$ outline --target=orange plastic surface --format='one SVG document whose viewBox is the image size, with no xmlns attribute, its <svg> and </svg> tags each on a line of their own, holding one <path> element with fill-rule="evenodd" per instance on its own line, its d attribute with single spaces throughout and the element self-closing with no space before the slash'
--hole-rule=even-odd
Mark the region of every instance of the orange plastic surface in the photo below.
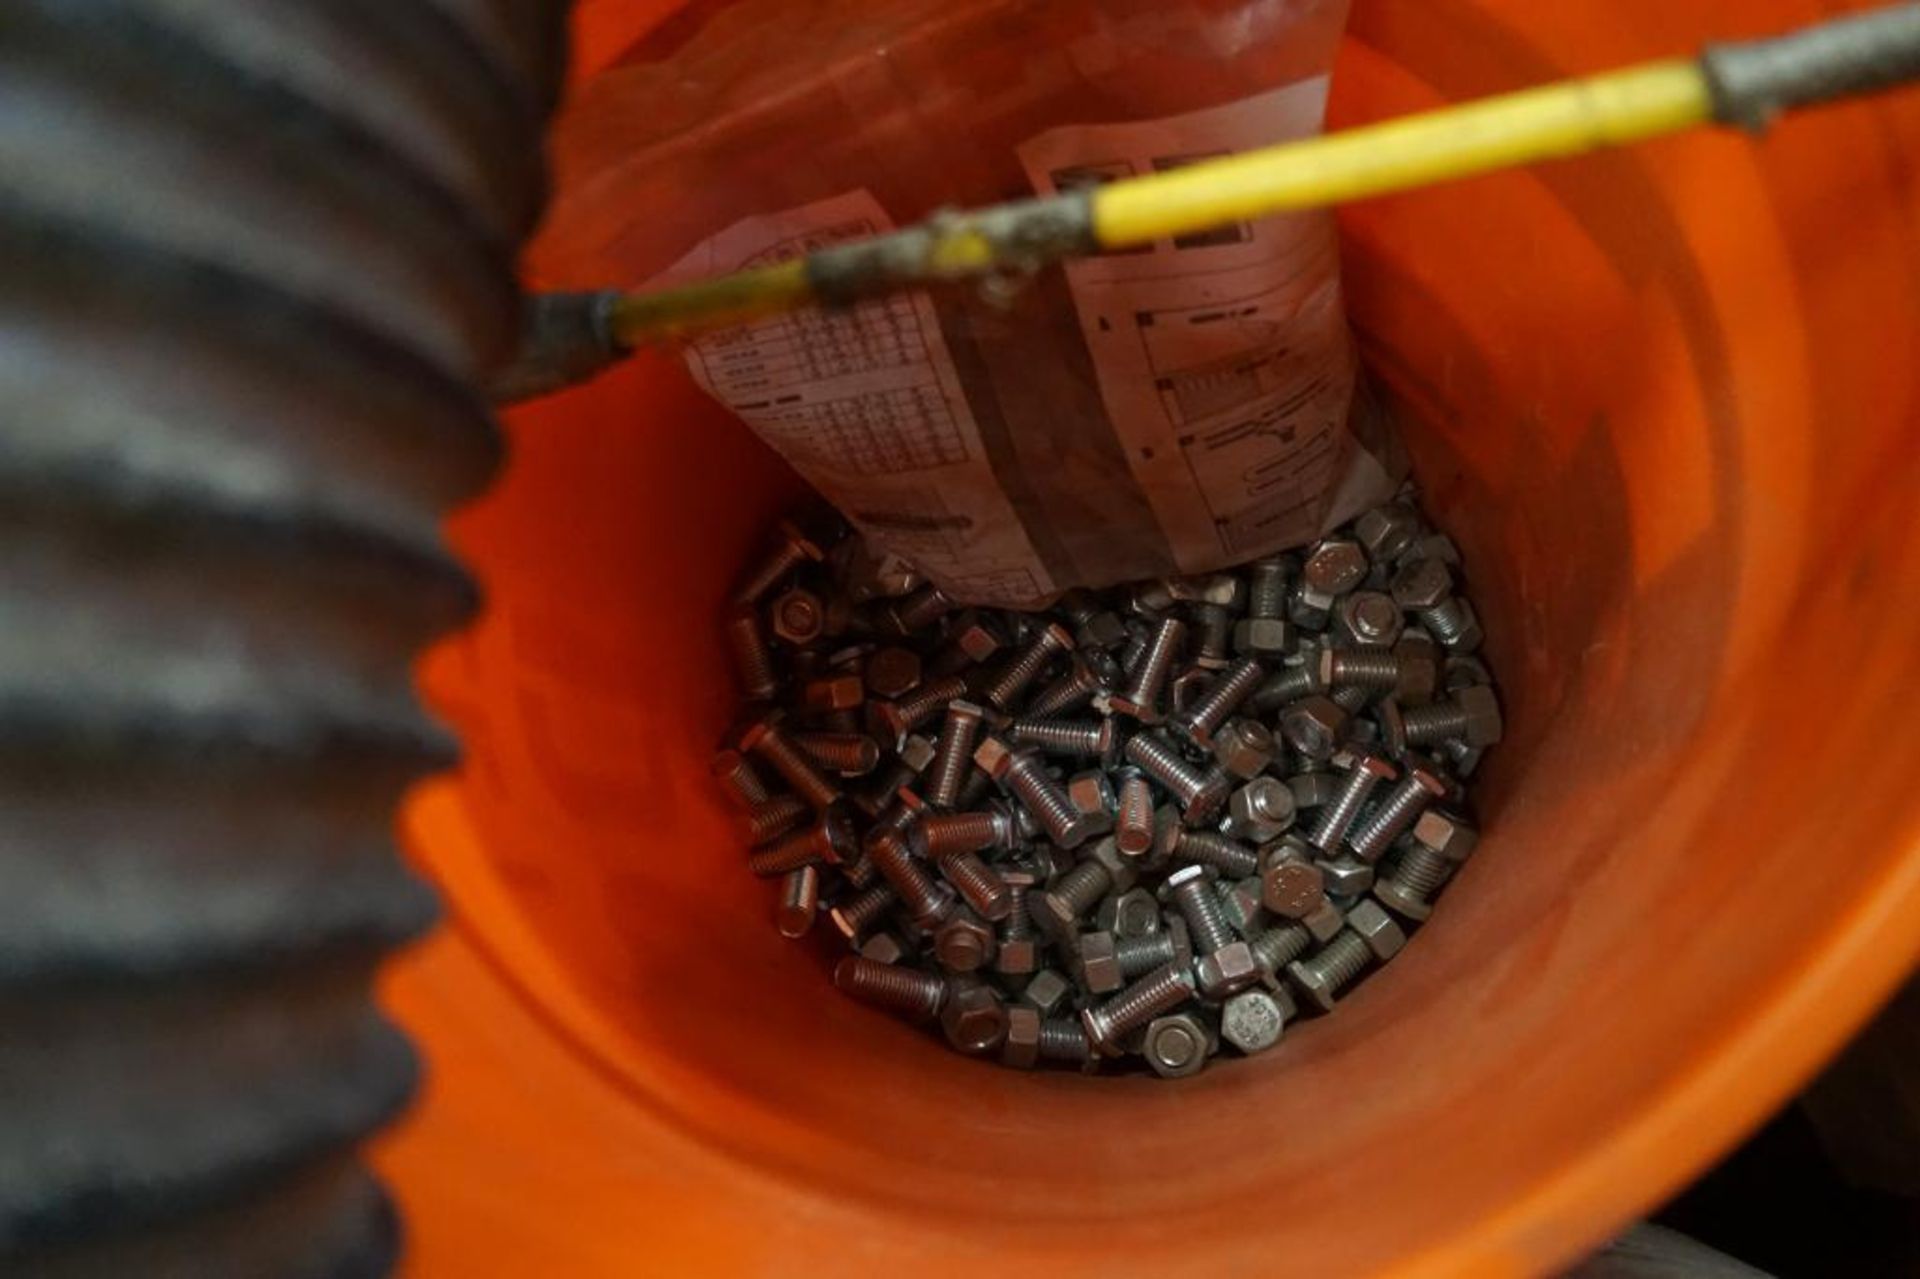
<svg viewBox="0 0 1920 1279">
<path fill-rule="evenodd" d="M 488 586 L 488 614 L 426 664 L 427 690 L 469 743 L 463 773 L 422 793 L 407 816 L 411 843 L 446 895 L 452 922 L 390 974 L 389 1003 L 423 1045 L 431 1070 L 421 1106 L 376 1153 L 406 1212 L 412 1273 L 435 1276 L 723 1273 L 1017 1273 L 1527 1274 L 1564 1264 L 1678 1187 L 1790 1095 L 1908 970 L 1920 945 L 1920 523 L 1911 510 L 1920 444 L 1920 94 L 1796 118 L 1762 141 L 1708 134 L 1357 207 L 1344 215 L 1349 291 L 1366 352 L 1409 405 L 1407 432 L 1434 514 L 1461 539 L 1510 716 L 1479 793 L 1489 835 L 1429 927 L 1333 1018 L 1295 1027 L 1277 1051 L 1178 1082 L 1014 1073 L 969 1060 L 844 999 L 769 926 L 770 889 L 747 876 L 704 770 L 732 697 L 713 624 L 724 585 L 794 484 L 774 458 L 657 358 L 515 416 L 505 479 L 453 531 Z M 1830 10 L 1809 0 L 1638 0 L 1569 6 L 1517 0 L 1360 0 L 1337 76 L 1335 126 L 1783 27 Z M 644 5 L 584 4 L 591 64 L 645 25 Z"/>
</svg>

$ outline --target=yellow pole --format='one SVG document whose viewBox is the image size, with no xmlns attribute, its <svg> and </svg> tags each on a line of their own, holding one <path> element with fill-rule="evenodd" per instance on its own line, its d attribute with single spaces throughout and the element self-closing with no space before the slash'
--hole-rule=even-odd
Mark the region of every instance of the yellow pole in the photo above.
<svg viewBox="0 0 1920 1279">
<path fill-rule="evenodd" d="M 1678 59 L 1487 99 L 1118 182 L 1099 188 L 1093 195 L 1093 235 L 1104 247 L 1125 247 L 1275 213 L 1331 205 L 1627 143 L 1696 126 L 1712 117 L 1708 85 L 1697 61 Z"/>
</svg>

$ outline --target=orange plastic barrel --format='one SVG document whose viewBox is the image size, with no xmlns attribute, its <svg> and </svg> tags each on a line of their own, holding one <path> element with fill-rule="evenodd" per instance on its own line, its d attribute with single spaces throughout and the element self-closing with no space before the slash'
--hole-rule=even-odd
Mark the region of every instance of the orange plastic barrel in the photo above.
<svg viewBox="0 0 1920 1279">
<path fill-rule="evenodd" d="M 512 462 L 494 494 L 454 522 L 454 536 L 487 585 L 485 618 L 426 664 L 425 687 L 468 744 L 460 775 L 421 793 L 406 817 L 412 848 L 445 894 L 451 923 L 392 972 L 388 1002 L 422 1044 L 431 1070 L 422 1104 L 377 1153 L 403 1208 L 418 1274 L 935 1273 L 992 1265 L 1057 1272 L 1522 1274 L 1564 1264 L 1678 1187 L 1791 1094 L 1908 970 L 1920 941 L 1920 525 L 1910 505 L 1920 446 L 1920 96 L 1909 94 L 1797 118 L 1762 141 L 1712 133 L 1365 205 L 1343 214 L 1352 314 L 1371 362 L 1407 406 L 1406 433 L 1433 512 L 1462 542 L 1509 708 L 1510 735 L 1484 773 L 1482 850 L 1405 955 L 1326 1020 L 1296 1026 L 1277 1051 L 1178 1082 L 1014 1073 L 972 1060 L 846 1000 L 769 925 L 769 888 L 748 876 L 705 769 L 733 696 L 713 625 L 725 583 L 797 485 L 773 456 L 657 358 L 512 417 Z M 1778 28 L 1833 10 L 1812 0 L 1638 0 L 1569 6 L 1517 0 L 1363 0 L 1336 72 L 1336 127 Z M 658 15 L 606 0 L 580 14 L 585 75 Z"/>
</svg>

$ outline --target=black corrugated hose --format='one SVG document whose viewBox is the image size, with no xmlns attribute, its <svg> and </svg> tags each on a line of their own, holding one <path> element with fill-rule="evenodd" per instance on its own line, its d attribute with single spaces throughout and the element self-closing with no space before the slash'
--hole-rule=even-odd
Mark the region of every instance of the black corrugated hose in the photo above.
<svg viewBox="0 0 1920 1279">
<path fill-rule="evenodd" d="M 408 1101 L 415 1059 L 368 994 L 377 961 L 430 924 L 436 906 L 396 857 L 390 815 L 403 787 L 452 760 L 453 744 L 418 706 L 408 673 L 419 647 L 471 615 L 476 591 L 440 540 L 439 517 L 485 484 L 498 459 L 497 432 L 474 386 L 516 340 L 515 255 L 544 198 L 541 138 L 565 51 L 562 0 L 5 0 L 0 9 L 0 598 L 0 1274 L 360 1275 L 386 1272 L 399 1248 L 394 1214 L 353 1150 Z"/>
</svg>

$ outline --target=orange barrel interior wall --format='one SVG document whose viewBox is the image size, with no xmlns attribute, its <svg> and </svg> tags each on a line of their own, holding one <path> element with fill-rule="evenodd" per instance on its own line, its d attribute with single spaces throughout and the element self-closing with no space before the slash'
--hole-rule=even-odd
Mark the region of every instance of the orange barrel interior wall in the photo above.
<svg viewBox="0 0 1920 1279">
<path fill-rule="evenodd" d="M 431 1071 L 422 1104 L 375 1153 L 405 1212 L 415 1274 L 576 1274 L 1014 1268 L 1513 1275 L 1563 1264 L 1672 1192 L 1788 1097 L 1907 971 L 1920 941 L 1919 526 L 1911 510 L 1920 380 L 1920 94 L 1795 119 L 1762 141 L 1711 133 L 1369 204 L 1342 213 L 1352 314 L 1370 361 L 1408 407 L 1407 437 L 1433 513 L 1463 544 L 1511 725 L 1479 788 L 1489 838 L 1409 952 L 1328 1020 L 1296 1026 L 1278 1051 L 1179 1082 L 1003 1072 L 839 998 L 769 925 L 770 889 L 749 877 L 705 769 L 733 696 L 712 623 L 728 580 L 797 484 L 772 455 L 658 357 L 511 416 L 512 461 L 494 493 L 453 522 L 452 535 L 487 587 L 486 616 L 424 664 L 424 688 L 468 743 L 460 775 L 422 790 L 404 819 L 411 848 L 445 895 L 451 922 L 391 972 L 387 1002 L 420 1041 Z M 1551 6 L 1520 0 L 1361 0 L 1336 73 L 1335 127 L 1788 26 L 1833 9 L 1807 0 L 1670 0 Z M 588 0 L 579 17 L 581 75 L 629 44 L 661 7 Z"/>
</svg>

